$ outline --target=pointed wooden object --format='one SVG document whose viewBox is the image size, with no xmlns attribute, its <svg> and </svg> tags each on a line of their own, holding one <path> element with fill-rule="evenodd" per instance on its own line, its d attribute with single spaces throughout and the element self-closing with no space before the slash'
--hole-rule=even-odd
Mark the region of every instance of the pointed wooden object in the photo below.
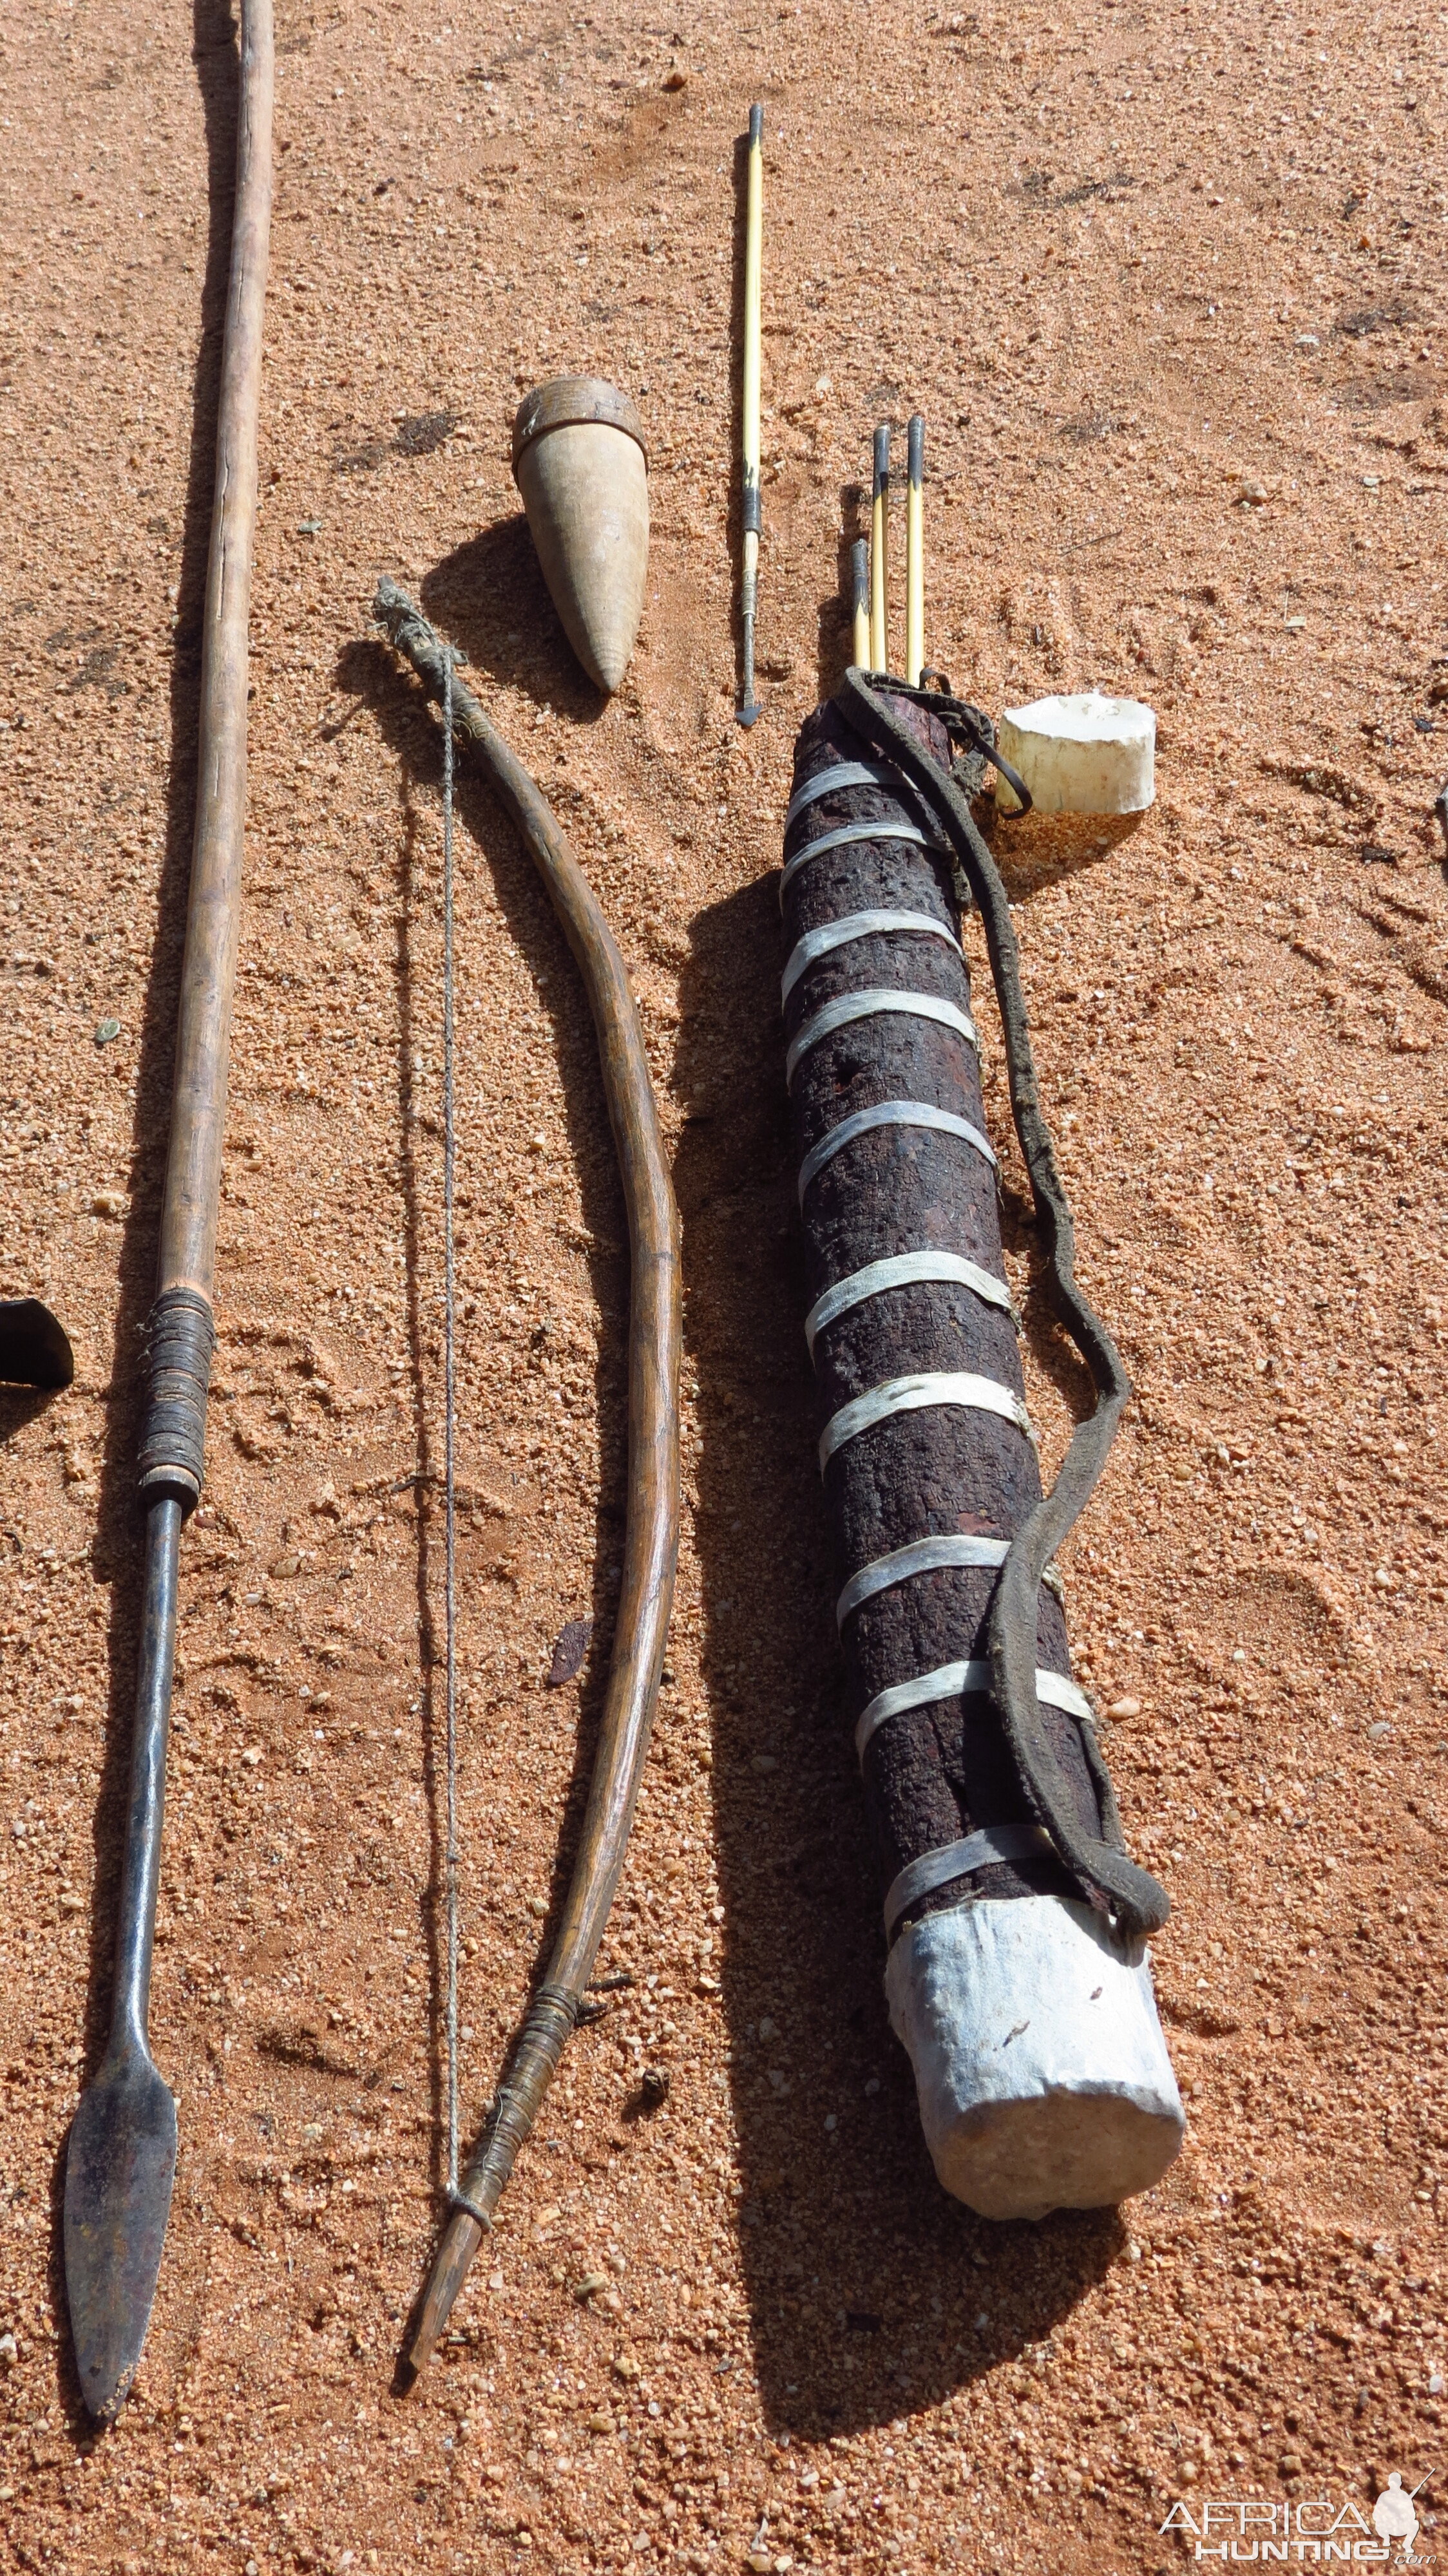
<svg viewBox="0 0 1448 2576">
<path fill-rule="evenodd" d="M 644 604 L 648 549 L 648 492 L 642 424 L 630 398 L 605 380 L 563 376 L 532 391 L 519 408 L 513 431 L 513 467 L 545 580 L 573 649 L 596 686 L 611 694 L 620 685 L 632 650 Z"/>
</svg>

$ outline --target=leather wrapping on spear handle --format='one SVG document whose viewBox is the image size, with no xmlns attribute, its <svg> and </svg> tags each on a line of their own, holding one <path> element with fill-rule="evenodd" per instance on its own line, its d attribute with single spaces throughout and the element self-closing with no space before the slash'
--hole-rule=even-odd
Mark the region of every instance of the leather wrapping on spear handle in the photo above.
<svg viewBox="0 0 1448 2576">
<path fill-rule="evenodd" d="M 150 1320 L 151 1397 L 140 1447 L 141 1489 L 147 1502 L 174 1493 L 188 1512 L 199 1498 L 203 1469 L 204 1422 L 214 1330 L 211 1313 L 227 1088 L 227 1063 L 239 931 L 247 757 L 248 628 L 258 473 L 259 398 L 272 184 L 273 53 L 271 0 L 246 0 L 242 14 L 236 196 L 217 426 L 217 458 L 203 631 L 196 818 L 179 1017 L 175 1082 L 158 1267 L 158 1295 Z"/>
<path fill-rule="evenodd" d="M 606 1099 L 620 1167 L 630 1235 L 629 1486 L 623 1573 L 614 1653 L 579 1853 L 548 1970 L 516 2043 L 493 2120 L 464 2182 L 465 2199 L 490 2217 L 540 2105 L 587 1986 L 622 1867 L 660 1678 L 677 1558 L 679 1517 L 678 1375 L 681 1337 L 678 1223 L 638 1012 L 623 960 L 577 857 L 543 796 L 468 690 L 453 677 L 454 724 L 480 757 L 542 876 L 582 976 L 598 1037 Z M 427 2361 L 482 2236 L 480 2222 L 460 2207 L 445 2229 L 407 2356 L 415 2369 Z M 434 630 L 394 583 L 381 581 L 374 611 L 393 644 L 439 701 L 445 684 L 442 650 Z"/>
</svg>

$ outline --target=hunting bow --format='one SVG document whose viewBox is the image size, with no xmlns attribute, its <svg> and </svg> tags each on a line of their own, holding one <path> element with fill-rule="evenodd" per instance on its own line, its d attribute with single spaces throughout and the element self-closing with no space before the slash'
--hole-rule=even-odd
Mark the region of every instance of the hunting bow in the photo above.
<svg viewBox="0 0 1448 2576">
<path fill-rule="evenodd" d="M 451 2211 L 411 2330 L 405 2361 L 420 2373 L 437 2342 L 576 2022 L 622 1868 L 657 1696 L 674 1585 L 679 1529 L 678 1381 L 681 1337 L 678 1222 L 638 1012 L 622 956 L 574 851 L 541 792 L 456 675 L 451 682 L 454 726 L 479 757 L 540 872 L 582 976 L 598 1037 L 605 1093 L 619 1161 L 630 1235 L 629 1484 L 622 1581 L 612 1663 L 580 1847 L 546 1977 L 534 1993 L 485 2131 Z M 435 700 L 446 687 L 444 651 L 435 632 L 396 584 L 380 581 L 373 614 Z"/>
</svg>

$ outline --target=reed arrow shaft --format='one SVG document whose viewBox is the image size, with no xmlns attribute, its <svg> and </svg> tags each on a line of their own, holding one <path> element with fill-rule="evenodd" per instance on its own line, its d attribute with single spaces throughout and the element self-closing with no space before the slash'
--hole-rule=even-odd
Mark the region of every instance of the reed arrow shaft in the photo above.
<svg viewBox="0 0 1448 2576">
<path fill-rule="evenodd" d="M 869 545 L 867 539 L 859 538 L 853 544 L 851 552 L 852 616 L 852 661 L 858 668 L 870 668 L 870 592 Z"/>
<path fill-rule="evenodd" d="M 870 668 L 881 675 L 888 671 L 888 622 L 889 542 L 888 509 L 890 469 L 890 428 L 888 422 L 878 425 L 874 434 L 870 560 Z"/>
<path fill-rule="evenodd" d="M 176 2164 L 176 2107 L 149 2053 L 148 2020 L 174 1659 L 180 1529 L 200 1493 L 229 1040 L 239 926 L 246 774 L 249 603 L 256 500 L 261 355 L 271 199 L 273 64 L 272 0 L 242 0 L 236 194 L 222 360 L 199 718 L 197 808 L 179 1014 L 175 1084 L 151 1339 L 151 1396 L 141 1448 L 141 1487 L 146 1509 L 144 1616 L 119 1912 L 111 2028 L 105 2058 L 77 2113 L 68 2146 L 65 2206 L 65 2274 L 81 2385 L 91 2415 L 109 2422 L 123 2403 L 142 2350 L 159 2272 Z"/>
<path fill-rule="evenodd" d="M 909 420 L 907 438 L 906 593 L 906 638 L 905 677 L 911 688 L 920 686 L 924 659 L 924 570 L 923 515 L 924 419 L 918 412 Z"/>
</svg>

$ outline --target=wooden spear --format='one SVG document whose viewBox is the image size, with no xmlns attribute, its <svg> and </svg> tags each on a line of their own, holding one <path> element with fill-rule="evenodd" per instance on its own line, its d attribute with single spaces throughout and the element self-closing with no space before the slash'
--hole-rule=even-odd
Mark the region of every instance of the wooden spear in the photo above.
<svg viewBox="0 0 1448 2576">
<path fill-rule="evenodd" d="M 271 0 L 242 0 L 236 194 L 223 348 L 199 718 L 197 808 L 179 1016 L 177 1059 L 155 1300 L 149 1321 L 151 1387 L 139 1458 L 145 1525 L 144 1609 L 110 2031 L 105 2057 L 74 2118 L 67 2154 L 64 2219 L 65 2276 L 81 2389 L 91 2416 L 108 2423 L 120 2409 L 140 2358 L 156 2287 L 174 2180 L 177 2146 L 176 2106 L 149 2052 L 148 2017 L 175 1642 L 180 1529 L 201 1494 L 229 1033 L 239 926 L 246 772 L 249 607 L 257 481 L 258 415 L 272 180 L 273 29 Z"/>
</svg>

